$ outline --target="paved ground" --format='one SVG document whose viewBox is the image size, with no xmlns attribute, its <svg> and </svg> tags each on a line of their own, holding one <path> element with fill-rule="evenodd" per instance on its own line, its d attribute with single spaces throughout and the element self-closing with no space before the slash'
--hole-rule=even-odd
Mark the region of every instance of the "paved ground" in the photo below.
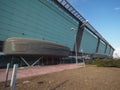
<svg viewBox="0 0 120 90">
<path fill-rule="evenodd" d="M 43 75 L 40 75 L 32 77 L 25 78 L 19 79 L 17 79 L 16 83 L 15 90 L 120 90 L 120 68 L 104 67 L 97 67 L 94 65 L 86 65 L 86 67 L 84 68 L 79 68 L 75 64 L 73 65 L 63 65 L 53 66 L 56 67 L 63 68 L 67 69 L 66 68 L 71 70 L 66 70 L 62 69 L 65 71 L 56 72 Z M 10 86 L 6 87 L 4 87 L 4 82 L 0 82 L 0 90 L 10 90 Z M 49 69 L 54 70 L 51 66 Z M 77 69 L 70 69 L 74 67 L 75 68 L 77 67 Z M 39 72 L 37 71 L 31 71 L 34 72 Z M 51 71 L 50 70 L 46 70 L 49 71 Z M 10 82 L 7 83 L 10 84 Z"/>
<path fill-rule="evenodd" d="M 46 66 L 42 66 L 28 67 L 22 68 L 24 67 L 19 68 L 17 71 L 17 78 L 20 78 L 18 79 L 22 78 L 34 76 L 36 76 L 49 73 L 61 71 L 71 69 L 82 67 L 84 65 L 80 64 L 76 65 L 77 64 L 60 64 L 58 65 L 54 65 Z M 3 81 L 5 81 L 6 70 L 4 69 L 0 69 L 0 82 Z M 12 69 L 10 69 L 8 80 L 10 80 L 12 75 Z"/>
</svg>

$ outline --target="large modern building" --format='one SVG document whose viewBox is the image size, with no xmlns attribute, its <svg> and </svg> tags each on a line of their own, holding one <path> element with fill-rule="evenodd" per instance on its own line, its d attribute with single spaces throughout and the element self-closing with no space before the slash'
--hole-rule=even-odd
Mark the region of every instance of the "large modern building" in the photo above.
<svg viewBox="0 0 120 90">
<path fill-rule="evenodd" d="M 69 55 L 66 56 L 74 56 L 77 51 L 78 56 L 83 55 L 88 55 L 94 58 L 99 57 L 99 58 L 112 57 L 114 49 L 100 34 L 100 33 L 96 31 L 92 25 L 82 16 L 81 15 L 67 0 L 0 0 L 0 50 L 1 54 L 0 59 L 0 67 L 2 67 L 6 66 L 6 63 L 10 62 L 11 66 L 15 63 L 19 63 L 19 67 L 20 66 L 26 65 L 23 61 L 26 59 L 29 61 L 29 65 L 33 63 L 34 59 L 36 60 L 40 55 L 43 59 L 38 61 L 39 64 L 47 64 L 45 65 L 51 64 L 55 64 L 60 63 L 60 59 L 65 56 L 59 56 L 54 55 L 50 56 L 43 56 L 38 54 L 34 56 L 35 55 L 25 55 L 21 57 L 20 55 L 6 55 L 3 50 L 5 42 L 6 41 L 10 38 L 23 38 L 28 39 L 48 41 L 54 43 L 58 45 L 62 45 L 65 47 L 69 48 Z"/>
</svg>

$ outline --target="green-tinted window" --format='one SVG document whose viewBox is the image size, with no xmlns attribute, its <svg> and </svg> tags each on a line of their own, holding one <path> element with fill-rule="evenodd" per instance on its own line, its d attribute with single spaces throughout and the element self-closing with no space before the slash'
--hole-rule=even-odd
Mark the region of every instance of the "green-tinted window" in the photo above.
<svg viewBox="0 0 120 90">
<path fill-rule="evenodd" d="M 105 50 L 105 43 L 104 42 L 100 40 L 99 49 L 98 48 L 98 53 L 103 54 L 104 54 Z"/>
<path fill-rule="evenodd" d="M 95 35 L 86 28 L 84 28 L 83 35 L 80 47 L 79 51 L 81 51 L 81 50 L 86 53 L 95 53 L 97 45 L 98 39 Z"/>
<path fill-rule="evenodd" d="M 52 1 L 50 0 L 0 0 L 0 38 L 1 36 L 0 40 L 4 40 L 10 37 L 22 37 L 40 39 L 47 40 L 51 41 L 68 46 L 71 50 L 73 49 L 74 41 L 74 34 L 71 30 L 71 28 L 73 28 L 77 29 L 78 27 L 78 22 L 75 20 L 60 8 Z"/>
<path fill-rule="evenodd" d="M 106 54 L 109 55 L 110 49 L 109 45 L 108 47 L 107 45 Z"/>
</svg>

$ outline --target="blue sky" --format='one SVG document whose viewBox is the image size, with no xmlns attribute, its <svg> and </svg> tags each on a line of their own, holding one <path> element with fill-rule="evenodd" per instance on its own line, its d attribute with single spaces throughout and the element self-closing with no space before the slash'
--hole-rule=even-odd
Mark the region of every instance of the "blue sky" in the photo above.
<svg viewBox="0 0 120 90">
<path fill-rule="evenodd" d="M 120 37 L 119 39 L 120 35 L 120 0 L 66 0 L 69 1 L 72 5 L 82 16 L 86 18 L 89 22 L 103 37 L 116 49 L 120 49 Z"/>
</svg>

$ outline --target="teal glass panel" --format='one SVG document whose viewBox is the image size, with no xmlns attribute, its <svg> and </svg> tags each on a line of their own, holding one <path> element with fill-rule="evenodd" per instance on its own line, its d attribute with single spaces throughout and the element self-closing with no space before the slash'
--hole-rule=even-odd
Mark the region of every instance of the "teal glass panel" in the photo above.
<svg viewBox="0 0 120 90">
<path fill-rule="evenodd" d="M 113 56 L 113 49 L 111 49 L 110 54 L 110 56 Z"/>
<path fill-rule="evenodd" d="M 107 46 L 106 54 L 109 55 L 110 49 L 110 48 L 111 47 Z"/>
<path fill-rule="evenodd" d="M 0 40 L 4 41 L 6 39 L 10 37 L 22 37 L 40 39 L 47 40 L 51 41 L 68 46 L 72 51 L 73 49 L 75 39 L 74 37 L 75 33 L 71 31 L 71 28 L 75 28 L 77 31 L 78 27 L 78 22 L 69 15 L 55 4 L 53 1 L 49 0 L 0 0 L 0 38 L 1 36 Z"/>
<path fill-rule="evenodd" d="M 90 54 L 95 53 L 97 45 L 98 39 L 95 35 L 86 28 L 84 28 L 83 34 L 80 47 L 79 51 L 81 52 L 82 51 L 86 53 L 92 53 Z"/>
<path fill-rule="evenodd" d="M 104 54 L 105 50 L 105 43 L 104 42 L 100 40 L 99 49 L 98 48 L 98 53 L 103 54 Z"/>
</svg>

